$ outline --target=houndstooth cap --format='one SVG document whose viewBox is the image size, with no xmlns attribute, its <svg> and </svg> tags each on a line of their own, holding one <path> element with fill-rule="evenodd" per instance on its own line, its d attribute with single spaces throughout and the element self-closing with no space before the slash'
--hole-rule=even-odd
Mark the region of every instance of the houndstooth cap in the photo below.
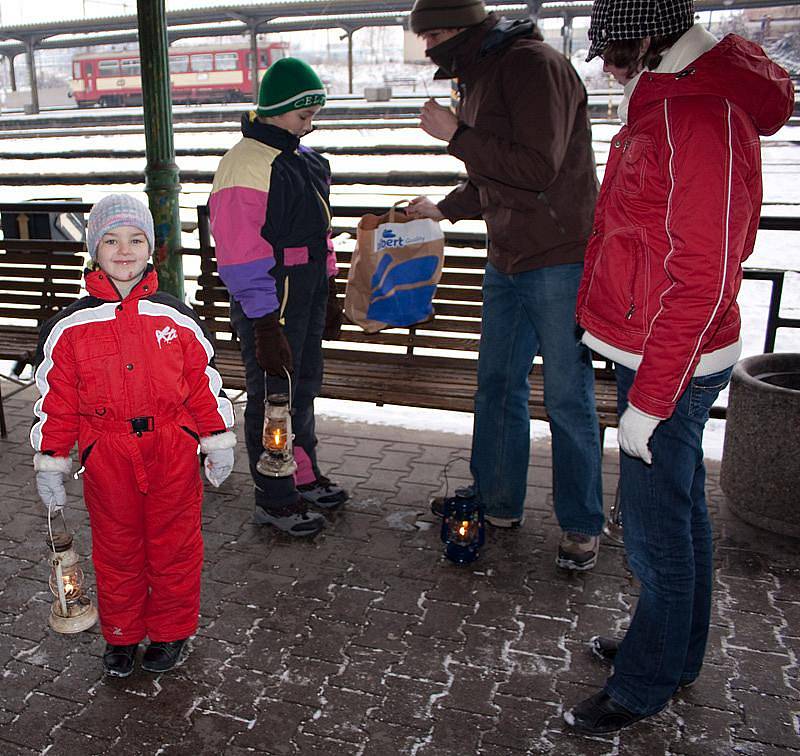
<svg viewBox="0 0 800 756">
<path fill-rule="evenodd" d="M 611 41 L 642 39 L 648 36 L 663 36 L 687 29 L 694 24 L 694 7 L 693 0 L 594 0 L 588 34 L 591 44 L 587 57 L 587 61 L 601 54 Z"/>
</svg>

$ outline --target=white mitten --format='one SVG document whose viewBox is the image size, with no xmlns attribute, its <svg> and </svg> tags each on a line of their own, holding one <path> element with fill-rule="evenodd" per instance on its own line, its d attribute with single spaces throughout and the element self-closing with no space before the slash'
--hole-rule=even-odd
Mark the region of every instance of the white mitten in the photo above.
<svg viewBox="0 0 800 756">
<path fill-rule="evenodd" d="M 648 445 L 650 438 L 661 420 L 642 412 L 629 403 L 620 419 L 617 436 L 619 445 L 623 452 L 630 456 L 639 458 L 648 464 L 652 464 L 652 454 Z"/>
<path fill-rule="evenodd" d="M 236 444 L 236 436 L 231 430 L 227 432 L 201 438 L 200 444 L 201 450 L 206 456 L 204 464 L 204 469 L 207 480 L 215 487 L 219 487 L 231 473 L 234 463 L 234 448 Z"/>
<path fill-rule="evenodd" d="M 63 509 L 66 504 L 66 492 L 64 484 L 64 477 L 70 473 L 72 463 L 69 457 L 57 457 L 36 453 L 34 457 L 34 468 L 36 472 L 36 486 L 40 498 L 51 514 L 55 514 Z"/>
</svg>

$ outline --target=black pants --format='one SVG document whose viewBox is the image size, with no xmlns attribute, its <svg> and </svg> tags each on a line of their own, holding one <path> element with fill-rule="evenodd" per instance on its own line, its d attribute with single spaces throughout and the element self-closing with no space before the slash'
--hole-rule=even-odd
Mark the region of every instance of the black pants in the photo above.
<svg viewBox="0 0 800 756">
<path fill-rule="evenodd" d="M 231 300 L 231 322 L 238 337 L 246 372 L 247 402 L 245 412 L 245 437 L 251 473 L 255 484 L 255 502 L 268 509 L 285 506 L 295 501 L 297 494 L 296 485 L 311 482 L 320 476 L 316 456 L 317 439 L 315 432 L 314 400 L 321 390 L 323 367 L 321 343 L 325 320 L 328 284 L 325 258 L 294 266 L 276 265 L 271 272 L 276 281 L 278 301 L 283 304 L 284 332 L 292 351 L 293 363 L 292 383 L 294 448 L 298 469 L 294 476 L 278 478 L 262 476 L 255 468 L 263 449 L 262 440 L 265 392 L 265 373 L 257 363 L 253 324 L 236 301 Z M 268 393 L 288 393 L 288 382 L 285 378 L 266 376 Z"/>
</svg>

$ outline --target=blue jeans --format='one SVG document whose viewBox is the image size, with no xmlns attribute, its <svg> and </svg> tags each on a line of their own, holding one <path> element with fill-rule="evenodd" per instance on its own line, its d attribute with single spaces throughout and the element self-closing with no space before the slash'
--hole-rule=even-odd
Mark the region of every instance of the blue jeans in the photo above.
<svg viewBox="0 0 800 756">
<path fill-rule="evenodd" d="M 561 529 L 596 536 L 604 523 L 601 486 L 599 427 L 595 410 L 593 373 L 590 350 L 577 340 L 574 315 L 577 291 L 583 268 L 582 264 L 567 264 L 507 275 L 487 263 L 483 287 L 483 308 L 471 461 L 471 470 L 480 502 L 486 514 L 506 518 L 522 518 L 530 454 L 529 374 L 537 352 L 543 357 L 544 396 L 552 437 L 553 501 Z"/>
<path fill-rule="evenodd" d="M 672 416 L 658 425 L 650 441 L 653 465 L 620 453 L 620 497 L 625 547 L 630 567 L 641 583 L 640 597 L 633 618 L 614 662 L 614 673 L 606 683 L 606 692 L 618 703 L 638 714 L 652 714 L 664 707 L 679 685 L 693 681 L 699 674 L 704 657 L 710 619 L 712 584 L 712 537 L 704 493 L 705 475 L 702 447 L 703 431 L 711 406 L 730 378 L 731 368 L 711 375 L 693 378 L 681 396 Z M 621 415 L 636 372 L 617 365 L 618 404 Z"/>
</svg>

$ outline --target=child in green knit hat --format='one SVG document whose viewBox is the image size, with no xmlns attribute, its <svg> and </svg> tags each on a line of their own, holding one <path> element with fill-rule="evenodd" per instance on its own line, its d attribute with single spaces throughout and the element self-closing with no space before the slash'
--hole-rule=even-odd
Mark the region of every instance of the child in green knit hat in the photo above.
<svg viewBox="0 0 800 756">
<path fill-rule="evenodd" d="M 323 371 L 322 339 L 336 339 L 341 326 L 342 310 L 336 289 L 336 260 L 330 236 L 330 168 L 327 160 L 310 148 L 300 146 L 300 138 L 312 130 L 312 121 L 326 101 L 325 89 L 317 74 L 304 61 L 286 57 L 272 64 L 262 79 L 256 111 L 245 114 L 242 120 L 243 138 L 223 156 L 214 179 L 209 205 L 219 274 L 231 295 L 231 321 L 238 337 L 247 377 L 246 441 L 254 487 L 254 522 L 269 525 L 293 536 L 312 537 L 322 529 L 326 519 L 318 512 L 309 511 L 309 505 L 326 511 L 341 505 L 349 495 L 323 475 L 318 466 L 313 402 L 320 391 Z M 264 476 L 257 467 L 261 455 L 265 395 L 288 394 L 291 380 L 296 473 L 281 477 Z"/>
<path fill-rule="evenodd" d="M 310 131 L 312 119 L 326 102 L 326 93 L 320 78 L 308 64 L 299 59 L 287 57 L 276 61 L 267 71 L 261 81 L 256 115 L 263 122 L 278 126 L 301 138 Z"/>
</svg>

